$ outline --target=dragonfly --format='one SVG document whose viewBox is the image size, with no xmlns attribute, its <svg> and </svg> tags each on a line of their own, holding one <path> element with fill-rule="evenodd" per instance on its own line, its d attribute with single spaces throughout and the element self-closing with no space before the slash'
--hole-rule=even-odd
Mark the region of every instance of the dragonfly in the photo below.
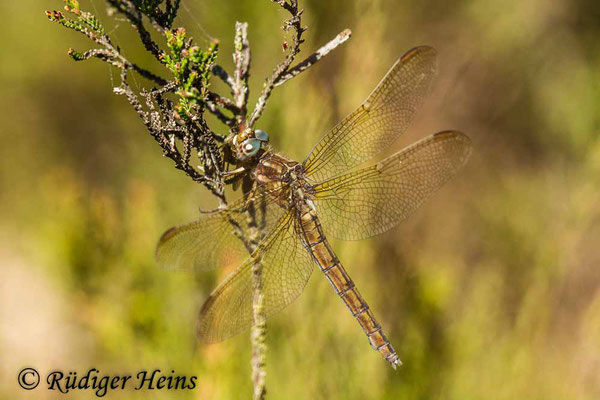
<svg viewBox="0 0 600 400">
<path fill-rule="evenodd" d="M 470 156 L 472 145 L 468 137 L 457 131 L 441 131 L 423 139 L 378 162 L 368 162 L 389 148 L 405 132 L 424 102 L 437 68 L 437 53 L 433 47 L 419 46 L 400 57 L 362 104 L 333 128 L 316 144 L 301 164 L 272 150 L 267 133 L 258 129 L 234 139 L 232 145 L 239 159 L 247 163 L 242 168 L 252 179 L 253 187 L 249 195 L 224 208 L 202 216 L 192 223 L 171 228 L 160 238 L 156 252 L 157 263 L 164 269 L 200 272 L 230 264 L 245 252 L 246 258 L 208 297 L 199 314 L 197 333 L 201 341 L 211 343 L 221 341 L 240 333 L 253 325 L 253 301 L 252 268 L 259 261 L 262 265 L 262 287 L 265 314 L 267 319 L 291 304 L 303 291 L 316 265 L 331 285 L 365 333 L 372 348 L 379 352 L 395 369 L 401 361 L 364 297 L 360 293 L 326 237 L 333 237 L 344 240 L 360 240 L 388 231 L 404 220 L 434 192 L 458 172 Z M 262 211 L 261 226 L 266 233 L 251 254 L 235 234 L 232 226 L 243 226 L 249 206 Z"/>
</svg>

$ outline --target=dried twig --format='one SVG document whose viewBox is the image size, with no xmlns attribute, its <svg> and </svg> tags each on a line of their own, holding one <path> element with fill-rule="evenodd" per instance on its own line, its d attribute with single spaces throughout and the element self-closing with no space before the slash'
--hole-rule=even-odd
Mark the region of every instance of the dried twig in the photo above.
<svg viewBox="0 0 600 400">
<path fill-rule="evenodd" d="M 265 224 L 258 221 L 256 211 L 256 204 L 252 203 L 248 210 L 249 241 L 252 251 L 253 262 L 252 269 L 252 295 L 253 326 L 251 332 L 252 354 L 251 360 L 253 389 L 253 400 L 263 400 L 266 395 L 266 315 L 264 307 L 263 278 L 263 266 L 260 259 L 260 254 L 255 258 L 255 251 L 260 241 L 265 234 Z M 266 204 L 262 201 L 260 210 L 264 223 L 266 216 Z"/>
<path fill-rule="evenodd" d="M 234 86 L 234 81 L 232 77 L 226 72 L 224 68 L 217 64 L 215 64 L 212 69 L 212 73 L 219 78 L 230 87 L 232 91 L 232 95 L 234 94 L 233 90 Z"/>
<path fill-rule="evenodd" d="M 243 125 L 247 112 L 247 103 L 249 92 L 248 82 L 249 76 L 249 71 L 251 59 L 249 43 L 247 37 L 247 30 L 248 24 L 244 23 L 236 22 L 236 32 L 234 45 L 235 49 L 233 57 L 235 68 L 233 82 L 233 94 L 235 103 L 240 111 L 238 115 L 238 124 Z"/>
<path fill-rule="evenodd" d="M 266 317 L 264 307 L 263 280 L 262 277 L 262 264 L 258 260 L 252 265 L 253 299 L 253 326 L 251 334 L 252 352 L 251 364 L 252 368 L 253 394 L 253 400 L 263 400 L 266 395 L 266 323 Z"/>
<path fill-rule="evenodd" d="M 350 29 L 345 29 L 332 40 L 320 48 L 304 60 L 288 70 L 283 74 L 279 78 L 274 84 L 274 86 L 279 86 L 306 70 L 317 62 L 330 52 L 350 38 L 351 34 Z"/>
<path fill-rule="evenodd" d="M 285 20 L 283 27 L 284 31 L 294 30 L 293 41 L 292 46 L 286 45 L 289 49 L 285 59 L 276 66 L 271 75 L 267 80 L 265 84 L 262 92 L 258 99 L 257 103 L 248 122 L 248 127 L 253 127 L 262 114 L 276 82 L 286 73 L 300 50 L 300 47 L 303 42 L 302 35 L 306 28 L 301 26 L 301 16 L 304 10 L 299 10 L 297 0 L 290 0 L 289 4 L 286 0 L 271 0 L 275 3 L 278 4 L 283 8 L 290 13 L 291 17 Z"/>
<path fill-rule="evenodd" d="M 134 28 L 138 33 L 139 37 L 145 48 L 149 52 L 159 61 L 162 53 L 157 43 L 154 42 L 150 34 L 146 29 L 143 22 L 143 15 L 139 7 L 131 0 L 106 0 L 116 10 L 124 15 L 131 23 Z"/>
</svg>

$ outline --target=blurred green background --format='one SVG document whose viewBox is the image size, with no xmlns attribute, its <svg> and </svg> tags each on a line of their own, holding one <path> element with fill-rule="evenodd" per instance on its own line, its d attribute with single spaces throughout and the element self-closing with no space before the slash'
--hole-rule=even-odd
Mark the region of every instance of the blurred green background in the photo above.
<svg viewBox="0 0 600 400">
<path fill-rule="evenodd" d="M 411 47 L 428 43 L 439 50 L 439 76 L 423 111 L 397 148 L 438 130 L 459 129 L 474 139 L 475 152 L 467 167 L 404 225 L 381 236 L 362 242 L 334 242 L 335 249 L 379 318 L 405 365 L 395 372 L 371 348 L 358 325 L 321 275 L 316 272 L 299 300 L 268 323 L 267 393 L 271 399 L 600 399 L 600 2 L 588 0 L 425 0 L 360 0 L 348 2 L 304 0 L 306 33 L 305 56 L 345 28 L 353 29 L 352 39 L 300 77 L 275 90 L 259 126 L 269 132 L 276 149 L 300 161 L 324 132 L 361 102 L 397 58 Z M 1 1 L 0 106 L 2 121 L 0 133 L 0 398 L 58 398 L 41 387 L 28 393 L 17 386 L 16 373 L 24 366 L 34 366 L 43 374 L 55 369 L 82 373 L 95 366 L 103 373 L 124 374 L 155 368 L 199 377 L 194 391 L 112 391 L 106 398 L 246 399 L 251 397 L 249 333 L 209 347 L 194 342 L 195 316 L 204 299 L 227 271 L 218 271 L 197 277 L 158 270 L 152 257 L 156 241 L 165 228 L 196 218 L 198 206 L 209 210 L 215 203 L 203 188 L 172 167 L 124 99 L 111 93 L 111 81 L 118 75 L 98 60 L 75 64 L 66 55 L 67 48 L 88 49 L 89 41 L 46 20 L 44 9 L 62 9 L 61 1 Z M 220 63 L 230 69 L 235 20 L 248 21 L 252 53 L 252 103 L 270 69 L 283 57 L 281 24 L 284 14 L 267 0 L 223 1 L 185 0 L 178 22 L 205 45 L 211 36 L 221 39 Z M 97 12 L 129 58 L 150 62 L 125 20 L 106 18 L 102 0 L 82 1 L 82 7 Z M 70 393 L 68 398 L 91 398 L 91 391 Z"/>
</svg>

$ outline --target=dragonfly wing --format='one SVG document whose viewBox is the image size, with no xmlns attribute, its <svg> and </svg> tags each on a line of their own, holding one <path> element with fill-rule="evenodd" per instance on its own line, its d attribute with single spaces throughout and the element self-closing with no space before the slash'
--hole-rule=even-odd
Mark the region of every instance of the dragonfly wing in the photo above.
<svg viewBox="0 0 600 400">
<path fill-rule="evenodd" d="M 312 150 L 304 162 L 307 177 L 316 183 L 341 174 L 377 155 L 397 140 L 406 129 L 422 105 L 436 71 L 436 50 L 430 47 L 422 46 L 410 50 L 398 60 L 361 106 L 343 120 L 321 139 Z"/>
<path fill-rule="evenodd" d="M 198 326 L 198 337 L 204 342 L 210 343 L 217 342 L 238 334 L 253 324 L 252 306 L 253 302 L 253 289 L 252 268 L 255 257 L 261 257 L 264 301 L 264 309 L 267 317 L 271 316 L 284 308 L 301 294 L 314 268 L 313 260 L 310 254 L 302 245 L 296 230 L 295 211 L 291 208 L 280 220 L 277 225 L 259 246 L 254 254 L 213 291 L 203 306 L 200 314 Z"/>
<path fill-rule="evenodd" d="M 243 242 L 236 234 L 238 227 L 247 231 L 247 223 L 245 211 L 253 205 L 256 209 L 256 213 L 259 225 L 264 224 L 267 233 L 282 214 L 283 210 L 271 202 L 266 192 L 255 197 L 252 204 L 243 198 L 224 210 L 203 215 L 194 222 L 184 225 L 171 228 L 162 235 L 157 246 L 155 255 L 158 265 L 162 268 L 170 270 L 193 272 L 207 271 L 219 267 L 238 264 L 248 256 L 248 251 Z"/>
<path fill-rule="evenodd" d="M 343 240 L 358 240 L 382 233 L 392 228 L 405 219 L 432 193 L 452 177 L 466 162 L 471 152 L 471 140 L 460 132 L 445 131 L 430 136 L 372 166 L 315 185 L 316 206 L 326 233 Z"/>
</svg>

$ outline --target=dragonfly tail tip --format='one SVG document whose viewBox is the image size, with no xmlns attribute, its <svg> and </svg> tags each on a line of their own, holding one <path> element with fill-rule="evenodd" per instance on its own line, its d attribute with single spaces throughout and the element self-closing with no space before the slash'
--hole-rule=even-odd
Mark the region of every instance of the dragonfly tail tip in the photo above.
<svg viewBox="0 0 600 400">
<path fill-rule="evenodd" d="M 403 365 L 402 361 L 397 357 L 392 360 L 390 360 L 390 363 L 393 369 L 396 370 L 397 368 L 398 367 Z"/>
</svg>

